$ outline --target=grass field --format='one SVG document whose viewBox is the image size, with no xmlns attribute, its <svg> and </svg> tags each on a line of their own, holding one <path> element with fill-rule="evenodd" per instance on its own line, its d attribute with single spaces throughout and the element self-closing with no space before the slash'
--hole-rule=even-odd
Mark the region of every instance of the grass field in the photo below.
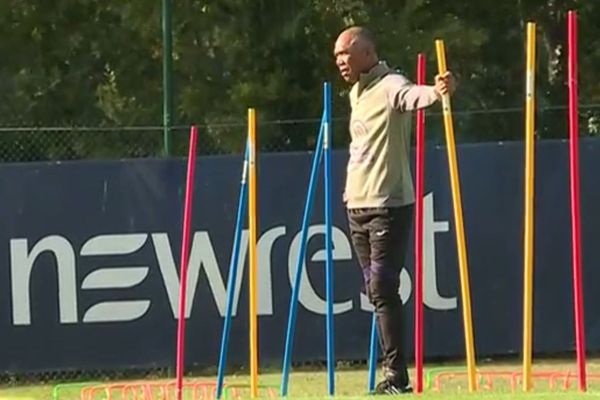
<svg viewBox="0 0 600 400">
<path fill-rule="evenodd" d="M 588 382 L 589 390 L 585 395 L 576 391 L 576 380 L 572 379 L 572 388 L 566 392 L 562 387 L 564 380 L 557 381 L 559 389 L 549 390 L 548 380 L 537 380 L 534 392 L 524 393 L 519 390 L 512 392 L 507 380 L 500 379 L 494 382 L 493 391 L 482 389 L 476 393 L 468 393 L 466 389 L 466 379 L 461 376 L 454 379 L 442 380 L 442 390 L 437 391 L 430 387 L 418 398 L 427 399 L 445 399 L 449 400 L 470 399 L 581 399 L 600 398 L 600 380 L 592 379 Z M 77 400 L 81 399 L 81 386 L 75 386 L 65 382 L 56 393 L 55 385 L 34 385 L 15 387 L 0 387 L 0 400 L 9 399 L 36 399 Z M 314 371 L 297 371 L 291 374 L 289 398 L 294 399 L 310 398 L 311 399 L 326 398 L 326 372 L 322 370 Z M 366 392 L 367 378 L 367 369 L 357 369 L 339 368 L 336 374 L 336 398 L 347 399 L 374 399 Z M 261 385 L 274 387 L 270 396 L 265 389 L 261 389 L 261 398 L 270 398 L 277 393 L 281 377 L 280 373 L 268 372 L 260 375 Z M 561 371 L 574 370 L 574 364 L 555 361 L 535 364 L 534 372 Z M 514 363 L 479 364 L 479 372 L 484 373 L 491 371 L 519 371 L 519 365 Z M 248 382 L 248 377 L 244 375 L 227 376 L 226 382 L 230 384 L 244 384 Z M 600 361 L 588 362 L 588 374 L 600 373 Z M 186 382 L 214 382 L 214 375 L 186 379 Z M 146 400 L 151 397 L 120 396 L 119 392 L 114 392 L 112 400 L 132 399 Z M 429 366 L 427 370 L 434 379 L 442 370 L 437 366 Z M 238 390 L 239 398 L 249 398 L 249 392 L 244 387 Z M 446 365 L 442 368 L 461 369 L 462 365 Z M 88 399 L 107 399 L 104 395 L 98 394 Z M 105 382 L 101 385 L 116 384 L 120 382 Z M 189 391 L 184 398 L 193 399 Z M 154 399 L 162 399 L 156 391 Z M 403 395 L 397 397 L 417 397 L 417 396 Z M 174 399 L 172 390 L 169 399 Z"/>
</svg>

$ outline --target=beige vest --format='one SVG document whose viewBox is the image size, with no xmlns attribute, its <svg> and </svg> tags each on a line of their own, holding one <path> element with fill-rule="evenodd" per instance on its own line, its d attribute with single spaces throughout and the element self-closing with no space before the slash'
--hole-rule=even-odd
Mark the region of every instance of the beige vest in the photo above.
<svg viewBox="0 0 600 400">
<path fill-rule="evenodd" d="M 411 83 L 403 76 L 390 69 L 384 62 L 380 62 L 367 73 L 361 75 L 358 82 L 351 88 L 350 101 L 352 110 L 350 124 L 351 144 L 344 198 L 349 208 L 397 207 L 413 203 L 415 199 L 409 162 L 411 131 L 411 116 L 410 111 L 429 106 L 439 99 L 432 86 L 418 86 Z"/>
</svg>

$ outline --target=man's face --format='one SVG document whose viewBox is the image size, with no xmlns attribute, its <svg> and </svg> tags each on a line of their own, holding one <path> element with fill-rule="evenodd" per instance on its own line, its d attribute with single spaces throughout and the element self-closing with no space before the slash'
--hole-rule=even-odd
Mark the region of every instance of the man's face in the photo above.
<svg viewBox="0 0 600 400">
<path fill-rule="evenodd" d="M 360 74 L 363 70 L 368 53 L 363 46 L 360 46 L 360 44 L 355 36 L 344 32 L 338 38 L 335 43 L 334 52 L 335 61 L 342 77 L 346 82 L 355 83 L 358 79 Z"/>
</svg>

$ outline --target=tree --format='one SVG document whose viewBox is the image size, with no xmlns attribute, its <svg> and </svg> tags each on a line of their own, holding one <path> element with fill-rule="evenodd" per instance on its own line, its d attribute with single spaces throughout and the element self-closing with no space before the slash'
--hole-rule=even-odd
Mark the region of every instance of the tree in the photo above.
<svg viewBox="0 0 600 400">
<path fill-rule="evenodd" d="M 431 83 L 436 70 L 434 39 L 445 39 L 449 66 L 459 79 L 459 90 L 454 100 L 458 141 L 521 140 L 523 130 L 525 22 L 533 19 L 538 23 L 538 135 L 543 138 L 566 136 L 566 115 L 563 107 L 566 101 L 566 10 L 577 8 L 580 22 L 580 90 L 582 103 L 599 103 L 600 85 L 593 76 L 600 67 L 600 44 L 594 40 L 600 33 L 594 18 L 600 10 L 600 3 L 587 1 L 520 0 L 515 3 L 486 0 L 475 2 L 435 2 L 431 0 L 338 0 L 334 2 L 322 0 L 185 0 L 173 2 L 174 16 L 175 148 L 182 152 L 186 141 L 180 133 L 192 122 L 200 124 L 203 131 L 201 147 L 206 152 L 240 152 L 244 145 L 246 108 L 258 108 L 262 146 L 268 150 L 313 148 L 321 112 L 322 82 L 329 79 L 334 85 L 335 144 L 347 144 L 348 86 L 339 80 L 332 55 L 333 40 L 344 27 L 354 24 L 366 25 L 375 32 L 381 57 L 413 78 L 416 54 L 425 51 L 428 61 L 428 78 Z M 0 66 L 0 125 L 39 126 L 161 126 L 162 54 L 159 0 L 118 1 L 114 0 L 55 0 L 6 0 L 0 4 L 0 52 L 5 55 Z M 15 159 L 76 158 L 94 156 L 143 156 L 160 154 L 160 129 L 146 131 L 82 132 L 44 136 L 49 145 L 39 145 L 40 134 L 2 133 L 2 146 L 19 156 Z M 599 107 L 582 108 L 582 133 L 598 134 L 600 122 Z M 443 143 L 441 118 L 435 110 L 429 113 L 428 138 Z"/>
</svg>

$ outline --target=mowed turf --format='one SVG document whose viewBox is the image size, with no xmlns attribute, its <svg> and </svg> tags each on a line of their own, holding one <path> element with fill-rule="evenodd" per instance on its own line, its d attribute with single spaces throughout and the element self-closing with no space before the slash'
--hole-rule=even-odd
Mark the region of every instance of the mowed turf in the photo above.
<svg viewBox="0 0 600 400">
<path fill-rule="evenodd" d="M 566 391 L 562 387 L 565 379 L 557 380 L 555 389 L 550 390 L 547 379 L 536 380 L 534 391 L 524 394 L 519 387 L 517 391 L 512 391 L 509 379 L 500 378 L 493 381 L 493 391 L 481 389 L 476 393 L 467 393 L 465 376 L 460 374 L 454 377 L 449 376 L 447 372 L 464 370 L 464 366 L 455 364 L 440 366 L 427 366 L 426 370 L 433 379 L 442 371 L 446 371 L 445 378 L 440 380 L 441 390 L 430 387 L 418 398 L 427 399 L 445 399 L 449 400 L 470 399 L 577 399 L 600 398 L 600 379 L 590 379 L 588 393 L 579 393 L 576 389 L 576 378 L 571 378 L 571 389 Z M 80 400 L 82 384 L 65 382 L 57 390 L 55 385 L 0 386 L 0 400 L 9 399 L 37 399 Z M 325 370 L 304 370 L 291 373 L 288 396 L 291 399 L 308 398 L 312 399 L 327 398 L 327 374 Z M 339 368 L 336 373 L 336 398 L 345 399 L 374 399 L 367 392 L 367 369 L 357 369 Z M 261 385 L 260 398 L 272 398 L 278 394 L 281 376 L 279 372 L 261 373 L 260 379 Z M 575 371 L 574 362 L 554 361 L 536 362 L 534 372 L 559 371 Z M 233 386 L 242 385 L 235 389 L 239 398 L 249 398 L 249 392 L 246 386 L 248 375 L 229 375 L 225 382 Z M 483 373 L 494 371 L 520 371 L 520 365 L 516 363 L 479 363 L 479 371 Z M 588 363 L 588 374 L 600 374 L 600 360 L 595 360 Z M 193 378 L 186 378 L 186 382 L 215 382 L 215 376 L 202 376 Z M 125 399 L 115 390 L 112 400 Z M 193 399 L 189 387 L 185 394 L 184 399 Z M 94 400 L 107 398 L 98 392 L 93 398 Z M 124 383 L 115 381 L 100 383 L 106 385 Z M 158 385 L 153 398 L 160 399 Z M 415 395 L 403 395 L 398 397 L 405 398 L 418 397 Z M 169 399 L 174 399 L 174 392 L 171 387 Z M 173 380 L 158 380 L 157 382 L 165 383 Z M 430 381 L 435 384 L 435 378 Z M 147 398 L 137 397 L 142 400 Z"/>
</svg>

